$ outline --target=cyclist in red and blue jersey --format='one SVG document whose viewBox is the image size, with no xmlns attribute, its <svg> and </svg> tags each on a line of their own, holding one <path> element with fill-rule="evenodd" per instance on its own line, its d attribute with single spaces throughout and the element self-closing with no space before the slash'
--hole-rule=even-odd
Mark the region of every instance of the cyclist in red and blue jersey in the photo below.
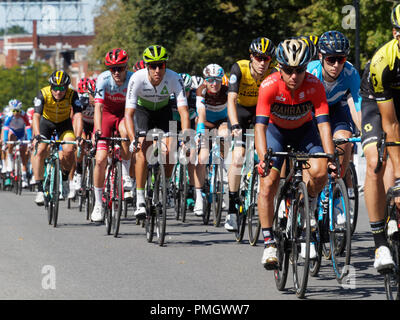
<svg viewBox="0 0 400 320">
<path fill-rule="evenodd" d="M 121 137 L 127 137 L 124 121 L 125 103 L 128 84 L 133 72 L 127 70 L 128 56 L 125 50 L 118 48 L 107 52 L 105 59 L 105 64 L 108 70 L 100 74 L 96 82 L 94 121 L 94 132 L 101 137 L 111 137 L 114 130 L 118 131 Z M 105 171 L 107 163 L 108 142 L 101 140 L 97 143 L 96 162 L 94 174 L 95 205 L 90 219 L 95 222 L 103 221 L 104 217 L 104 210 L 102 207 L 102 193 L 105 177 Z M 133 187 L 129 172 L 131 154 L 129 152 L 129 143 L 122 143 L 121 153 L 122 159 L 122 172 L 124 183 L 124 189 L 129 190 Z"/>
<path fill-rule="evenodd" d="M 261 261 L 265 268 L 270 269 L 276 268 L 278 262 L 276 245 L 272 231 L 272 225 L 274 214 L 274 199 L 279 183 L 281 166 L 284 161 L 280 158 L 273 158 L 272 169 L 267 173 L 269 164 L 262 163 L 268 147 L 275 151 L 284 151 L 286 146 L 290 145 L 297 151 L 302 151 L 310 153 L 323 152 L 334 154 L 334 148 L 329 120 L 329 110 L 323 85 L 317 78 L 305 71 L 311 57 L 310 47 L 301 39 L 290 39 L 282 42 L 278 45 L 276 57 L 279 64 L 280 72 L 276 72 L 265 79 L 260 86 L 256 112 L 255 139 L 255 144 L 258 156 L 261 160 L 259 165 L 260 181 L 260 190 L 258 198 L 258 209 L 265 247 Z M 317 196 L 322 189 L 327 180 L 327 159 L 309 159 L 310 168 L 303 173 L 311 201 L 310 213 L 315 208 Z M 310 250 L 310 258 L 315 258 L 316 254 L 314 245 Z M 318 123 L 318 129 L 314 122 L 312 113 L 313 109 Z M 336 169 L 333 163 L 329 163 L 331 169 Z M 305 255 L 304 248 L 300 254 Z M 317 224 L 314 219 L 313 224 Z"/>
<path fill-rule="evenodd" d="M 13 166 L 13 151 L 14 145 L 7 145 L 7 141 L 13 141 L 22 140 L 27 136 L 27 140 L 31 140 L 32 136 L 32 131 L 30 123 L 27 115 L 22 109 L 22 103 L 15 99 L 14 99 L 9 102 L 10 112 L 6 117 L 4 121 L 3 129 L 3 145 L 6 149 L 7 161 L 7 172 L 12 172 Z M 27 164 L 26 145 L 21 145 L 20 147 L 22 164 L 22 187 L 25 188 L 28 186 L 27 175 Z"/>
</svg>

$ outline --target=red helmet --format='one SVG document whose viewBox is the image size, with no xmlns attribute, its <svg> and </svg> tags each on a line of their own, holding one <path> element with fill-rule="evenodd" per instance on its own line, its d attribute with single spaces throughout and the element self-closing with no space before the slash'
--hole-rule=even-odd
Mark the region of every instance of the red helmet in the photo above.
<svg viewBox="0 0 400 320">
<path fill-rule="evenodd" d="M 133 67 L 133 72 L 135 72 L 141 69 L 144 69 L 146 67 L 145 64 L 144 60 L 139 60 Z"/>
<path fill-rule="evenodd" d="M 114 49 L 108 52 L 105 57 L 105 65 L 109 67 L 127 64 L 128 60 L 128 55 L 126 51 L 120 48 L 116 48 L 118 49 Z"/>
<path fill-rule="evenodd" d="M 79 81 L 78 86 L 78 93 L 84 93 L 88 92 L 92 95 L 94 95 L 95 89 L 95 80 L 93 80 L 89 78 L 83 78 Z"/>
</svg>

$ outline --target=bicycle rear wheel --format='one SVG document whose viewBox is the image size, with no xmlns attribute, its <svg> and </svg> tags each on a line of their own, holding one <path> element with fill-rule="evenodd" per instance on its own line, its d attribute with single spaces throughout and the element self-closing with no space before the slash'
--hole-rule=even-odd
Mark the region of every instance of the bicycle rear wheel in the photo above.
<svg viewBox="0 0 400 320">
<path fill-rule="evenodd" d="M 84 176 L 83 174 L 83 179 L 85 180 L 84 184 L 84 188 L 82 187 L 83 192 L 83 196 L 85 197 L 86 220 L 90 220 L 90 216 L 94 206 L 95 198 L 93 182 L 93 177 L 94 159 L 89 159 L 85 161 L 86 172 Z"/>
<path fill-rule="evenodd" d="M 112 210 L 113 214 L 112 225 L 112 231 L 115 237 L 117 237 L 119 232 L 122 209 L 123 196 L 122 191 L 123 182 L 122 177 L 122 161 L 117 161 L 114 167 L 114 172 L 112 200 Z"/>
<path fill-rule="evenodd" d="M 350 162 L 348 167 L 344 181 L 345 181 L 347 190 L 349 190 L 350 187 L 354 191 L 350 194 L 348 194 L 349 202 L 349 208 L 351 224 L 351 236 L 354 233 L 356 228 L 358 216 L 359 199 L 358 182 L 357 175 L 354 163 Z"/>
<path fill-rule="evenodd" d="M 259 219 L 257 207 L 257 200 L 259 184 L 259 176 L 256 167 L 253 172 L 250 184 L 250 202 L 249 200 L 250 205 L 248 209 L 247 215 L 248 223 L 248 229 L 249 241 L 250 245 L 255 246 L 259 238 L 260 231 L 261 229 L 261 225 Z"/>
<path fill-rule="evenodd" d="M 155 182 L 154 187 L 154 195 L 156 214 L 156 220 L 155 224 L 156 228 L 156 232 L 158 239 L 158 243 L 160 246 L 164 246 L 166 231 L 166 195 L 167 197 L 166 183 L 164 167 L 163 165 L 158 165 L 156 172 Z"/>
<path fill-rule="evenodd" d="M 174 167 L 171 180 L 171 192 L 173 197 L 174 203 L 175 219 L 179 221 L 180 213 L 180 207 L 181 203 L 180 198 L 180 191 L 179 187 L 180 175 L 181 168 L 179 163 L 177 163 Z"/>
<path fill-rule="evenodd" d="M 210 199 L 212 198 L 210 192 L 209 170 L 209 166 L 207 164 L 205 167 L 205 174 L 204 189 L 203 208 L 203 214 L 202 218 L 203 222 L 204 225 L 208 225 L 210 217 L 211 210 L 211 206 Z"/>
<path fill-rule="evenodd" d="M 300 182 L 297 187 L 294 207 L 293 208 L 293 213 L 291 225 L 292 237 L 293 240 L 292 245 L 292 256 L 293 280 L 295 287 L 297 298 L 304 298 L 307 286 L 310 262 L 310 242 L 311 232 L 310 223 L 309 200 L 306 186 L 304 182 Z"/>
<path fill-rule="evenodd" d="M 289 208 L 287 204 L 291 203 L 287 198 L 286 190 L 282 189 L 285 181 L 281 178 L 279 185 L 275 198 L 274 205 L 275 207 L 274 212 L 273 229 L 274 237 L 276 242 L 278 258 L 278 269 L 274 269 L 274 277 L 276 286 L 279 291 L 283 291 L 285 287 L 287 280 L 289 264 L 289 254 L 287 246 L 287 238 L 286 233 L 287 219 L 286 212 L 288 212 Z M 249 228 L 250 231 L 250 225 Z"/>
<path fill-rule="evenodd" d="M 332 201 L 333 205 L 331 218 L 333 219 L 331 225 L 333 225 L 333 230 L 330 230 L 330 246 L 332 258 L 332 263 L 336 278 L 339 283 L 348 274 L 351 254 L 351 226 L 349 210 L 349 204 L 347 191 L 343 179 L 337 179 L 333 191 L 333 197 Z M 343 219 L 344 223 L 340 225 L 338 223 L 338 219 Z M 344 214 L 344 218 L 340 218 L 341 215 L 343 217 Z"/>
<path fill-rule="evenodd" d="M 392 255 L 393 260 L 395 264 L 395 269 L 389 270 L 384 275 L 384 283 L 386 295 L 387 300 L 400 300 L 400 269 L 399 271 L 400 263 L 400 240 L 399 231 L 389 235 L 387 232 L 388 230 L 388 224 L 390 220 L 398 221 L 397 215 L 397 211 L 393 196 L 391 190 L 389 189 L 386 202 L 385 213 L 385 230 L 387 237 L 390 251 Z"/>
<path fill-rule="evenodd" d="M 104 191 L 103 192 L 103 199 L 104 215 L 106 231 L 107 235 L 111 235 L 112 221 L 113 218 L 112 215 L 111 201 L 112 175 L 113 169 L 111 164 L 106 171 L 106 186 Z"/>
</svg>

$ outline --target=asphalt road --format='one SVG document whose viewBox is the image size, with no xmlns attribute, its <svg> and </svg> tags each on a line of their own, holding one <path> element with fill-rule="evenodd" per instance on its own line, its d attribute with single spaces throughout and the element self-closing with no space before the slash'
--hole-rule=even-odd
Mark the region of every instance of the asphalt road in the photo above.
<svg viewBox="0 0 400 320">
<path fill-rule="evenodd" d="M 170 210 L 171 216 L 168 220 L 166 243 L 164 247 L 146 241 L 143 227 L 135 224 L 132 210 L 128 219 L 122 221 L 119 238 L 107 236 L 104 225 L 96 225 L 85 220 L 84 213 L 79 212 L 75 202 L 72 209 L 67 209 L 66 202 L 60 202 L 59 224 L 57 228 L 48 225 L 44 208 L 34 205 L 34 194 L 24 190 L 21 197 L 5 191 L 0 193 L 0 258 L 0 299 L 56 299 L 101 300 L 106 299 L 183 300 L 296 300 L 290 271 L 286 290 L 281 292 L 276 289 L 272 271 L 265 271 L 260 262 L 263 249 L 262 243 L 254 247 L 248 245 L 247 232 L 243 243 L 236 243 L 233 234 L 226 232 L 223 227 L 204 226 L 199 218 L 188 212 L 186 223 L 175 221 Z M 306 300 L 335 299 L 354 300 L 385 299 L 383 279 L 373 268 L 373 244 L 363 198 L 360 198 L 359 220 L 352 244 L 352 266 L 355 272 L 351 287 L 343 287 L 335 280 L 330 261 L 324 260 L 318 277 L 309 279 L 306 296 Z"/>
</svg>

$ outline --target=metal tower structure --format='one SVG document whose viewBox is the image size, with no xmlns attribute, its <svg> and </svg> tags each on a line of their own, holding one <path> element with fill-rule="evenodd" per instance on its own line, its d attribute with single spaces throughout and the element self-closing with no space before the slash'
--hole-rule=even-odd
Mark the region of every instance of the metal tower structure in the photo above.
<svg viewBox="0 0 400 320">
<path fill-rule="evenodd" d="M 27 0 L 23 1 L 13 0 L 0 0 L 0 17 L 4 22 L 4 30 L 13 26 L 19 26 L 24 28 L 28 33 L 32 33 L 32 21 L 37 20 L 38 34 L 63 34 L 79 32 L 89 34 L 87 17 L 85 13 L 88 5 L 81 0 L 60 0 L 56 1 L 50 0 L 45 1 L 35 0 Z"/>
</svg>

